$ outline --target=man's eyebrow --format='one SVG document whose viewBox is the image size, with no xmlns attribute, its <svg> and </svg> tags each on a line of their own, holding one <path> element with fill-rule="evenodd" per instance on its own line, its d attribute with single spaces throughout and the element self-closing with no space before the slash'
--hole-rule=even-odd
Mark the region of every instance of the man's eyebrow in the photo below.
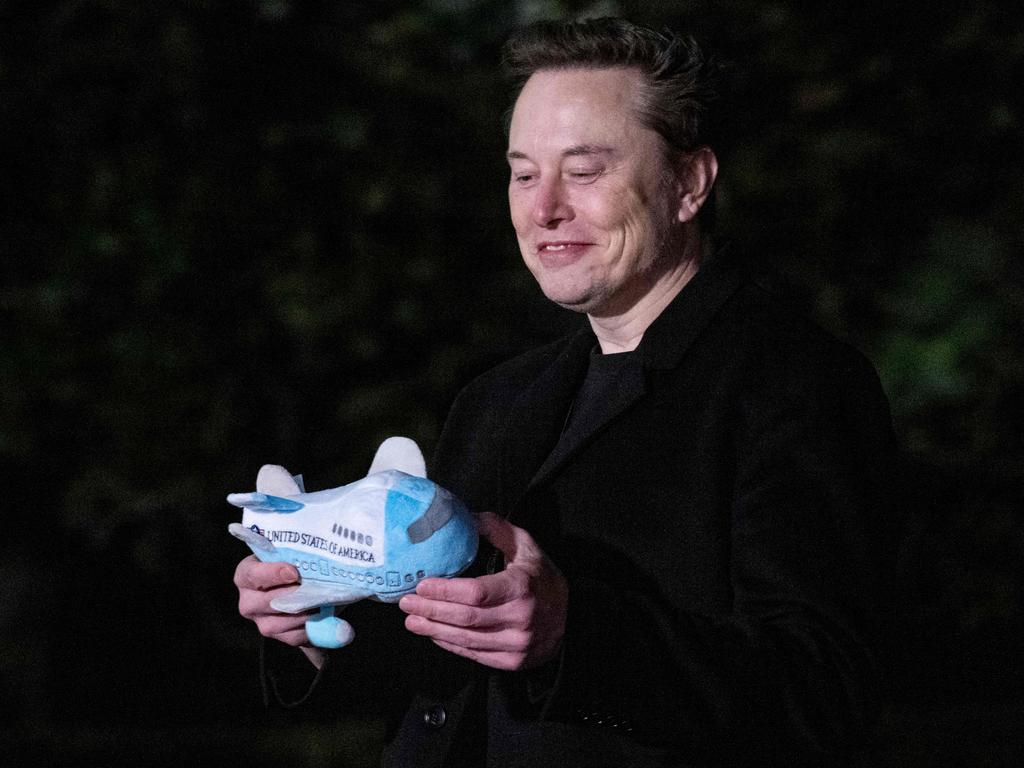
<svg viewBox="0 0 1024 768">
<path fill-rule="evenodd" d="M 563 156 L 584 156 L 602 154 L 610 154 L 613 152 L 612 148 L 600 145 L 582 144 L 569 148 L 562 153 Z"/>
<path fill-rule="evenodd" d="M 568 148 L 562 152 L 562 157 L 572 157 L 596 155 L 600 154 L 605 155 L 612 154 L 614 150 L 610 147 L 600 145 L 584 144 L 580 144 Z M 528 160 L 529 158 L 525 153 L 514 150 L 510 150 L 506 155 L 507 159 L 512 160 Z"/>
</svg>

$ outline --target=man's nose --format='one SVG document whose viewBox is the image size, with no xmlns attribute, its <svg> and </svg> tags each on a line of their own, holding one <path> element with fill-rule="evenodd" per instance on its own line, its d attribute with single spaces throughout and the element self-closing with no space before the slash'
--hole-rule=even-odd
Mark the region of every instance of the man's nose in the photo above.
<svg viewBox="0 0 1024 768">
<path fill-rule="evenodd" d="M 533 219 L 536 224 L 545 228 L 555 228 L 560 222 L 571 220 L 573 216 L 573 211 L 567 199 L 561 179 L 553 178 L 541 182 L 537 187 L 533 210 Z"/>
</svg>

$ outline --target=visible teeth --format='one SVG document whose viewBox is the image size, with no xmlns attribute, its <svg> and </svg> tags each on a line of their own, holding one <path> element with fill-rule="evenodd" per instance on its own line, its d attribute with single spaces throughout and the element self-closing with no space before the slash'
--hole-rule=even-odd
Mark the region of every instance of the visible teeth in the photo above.
<svg viewBox="0 0 1024 768">
<path fill-rule="evenodd" d="M 558 245 L 549 245 L 545 246 L 545 250 L 564 250 L 567 246 L 563 244 Z"/>
</svg>

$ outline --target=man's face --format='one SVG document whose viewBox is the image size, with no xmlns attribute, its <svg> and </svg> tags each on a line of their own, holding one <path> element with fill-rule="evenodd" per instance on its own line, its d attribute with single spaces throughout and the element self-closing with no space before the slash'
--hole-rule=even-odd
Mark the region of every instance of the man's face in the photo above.
<svg viewBox="0 0 1024 768">
<path fill-rule="evenodd" d="M 672 264 L 671 251 L 678 247 L 680 203 L 673 177 L 667 170 L 661 137 L 640 123 L 635 114 L 635 101 L 642 75 L 632 68 L 538 71 L 528 79 L 515 105 L 511 121 L 508 158 L 511 168 L 509 192 L 511 216 L 524 261 L 549 299 L 567 308 L 597 316 L 620 315 L 643 297 Z"/>
</svg>

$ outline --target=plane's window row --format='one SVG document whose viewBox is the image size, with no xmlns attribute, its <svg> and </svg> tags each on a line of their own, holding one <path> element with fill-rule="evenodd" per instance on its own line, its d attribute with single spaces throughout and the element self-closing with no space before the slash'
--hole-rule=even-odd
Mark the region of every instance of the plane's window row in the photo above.
<svg viewBox="0 0 1024 768">
<path fill-rule="evenodd" d="M 364 544 L 367 546 L 373 546 L 373 539 L 372 535 L 360 533 L 336 523 L 332 525 L 332 532 L 341 537 L 352 541 L 359 544 Z"/>
</svg>

